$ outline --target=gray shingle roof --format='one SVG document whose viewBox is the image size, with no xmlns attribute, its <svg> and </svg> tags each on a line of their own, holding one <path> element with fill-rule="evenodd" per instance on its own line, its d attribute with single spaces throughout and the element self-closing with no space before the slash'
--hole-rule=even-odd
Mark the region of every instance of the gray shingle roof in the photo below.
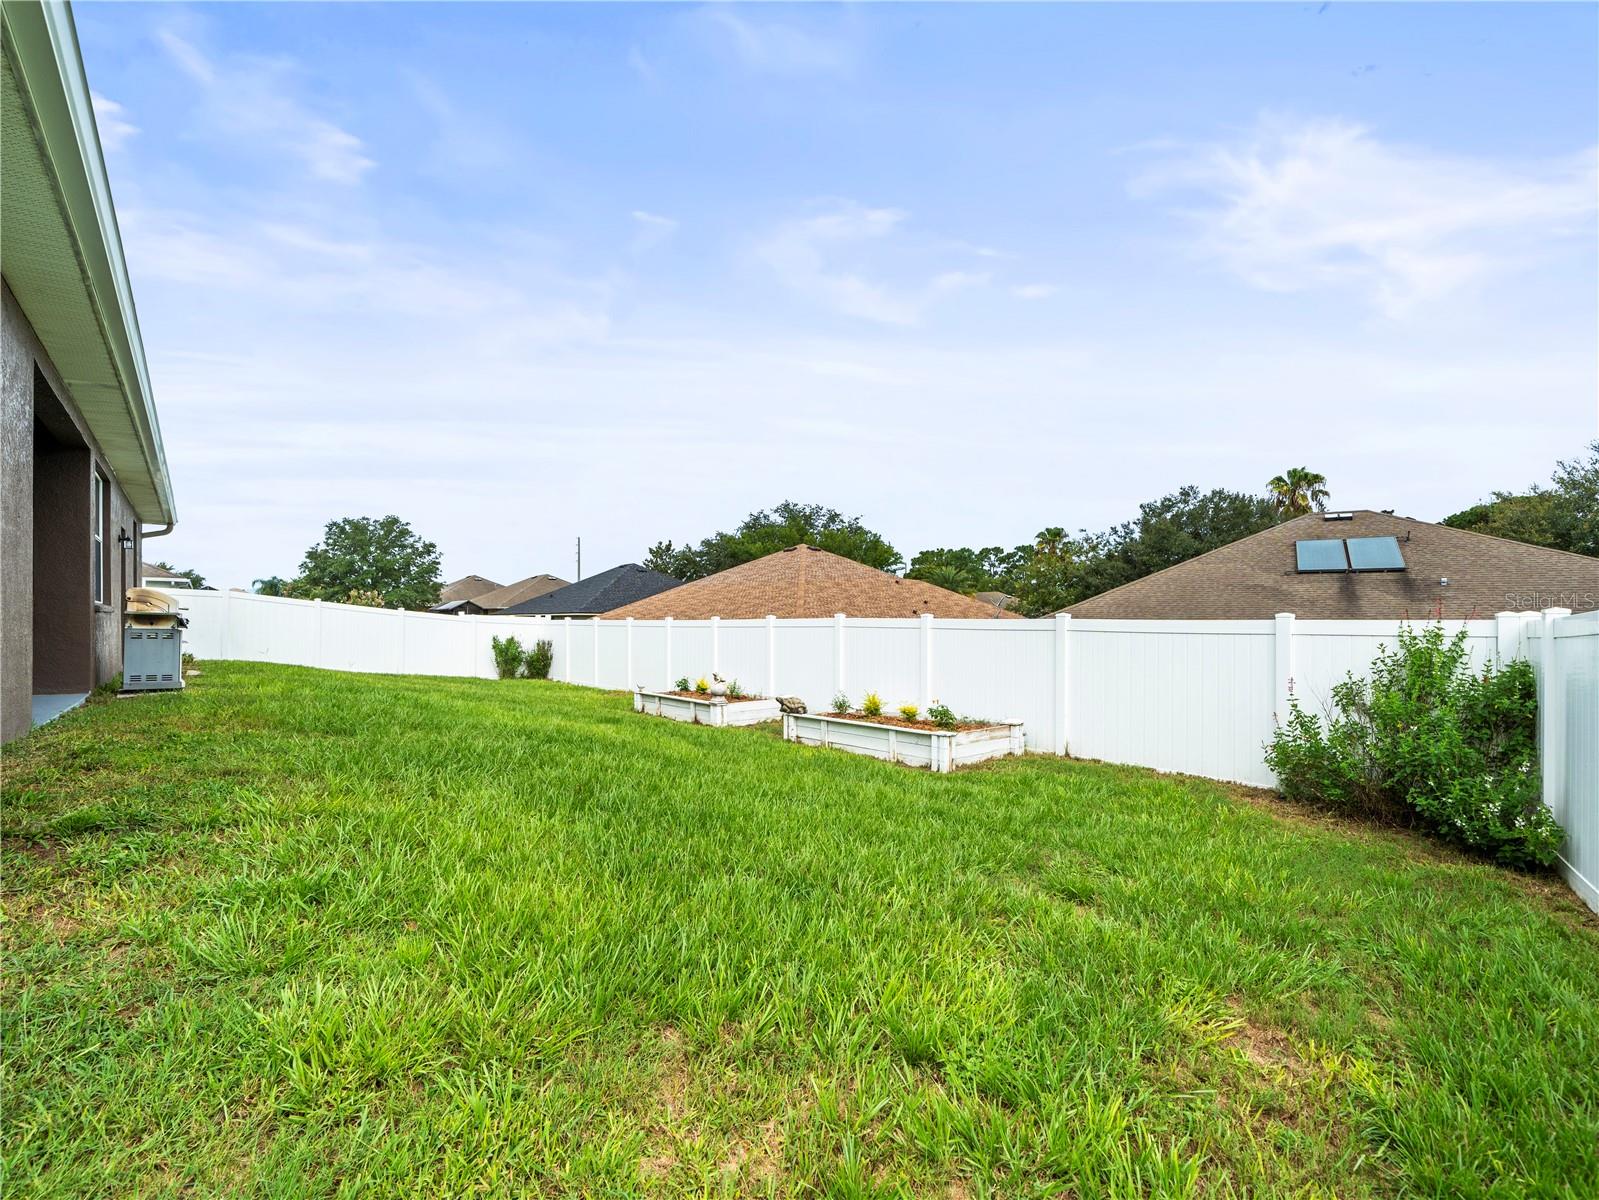
<svg viewBox="0 0 1599 1200">
<path fill-rule="evenodd" d="M 490 579 L 473 574 L 447 584 L 441 589 L 440 598 L 441 603 L 466 600 L 474 600 L 490 592 L 500 589 L 502 585 Z"/>
<path fill-rule="evenodd" d="M 1313 512 L 1068 607 L 1074 617 L 1122 619 L 1260 619 L 1285 611 L 1309 619 L 1366 619 L 1487 618 L 1500 611 L 1564 607 L 1579 611 L 1599 608 L 1599 559 L 1517 542 L 1371 510 L 1355 510 L 1347 520 L 1328 520 Z M 1396 536 L 1407 567 L 1401 572 L 1300 574 L 1296 569 L 1295 540 Z"/>
<path fill-rule="evenodd" d="M 502 611 L 567 586 L 567 580 L 548 574 L 538 574 L 471 597 L 486 612 Z"/>
<path fill-rule="evenodd" d="M 630 563 L 621 565 L 504 610 L 500 615 L 597 615 L 680 586 L 682 581 L 642 566 Z"/>
</svg>

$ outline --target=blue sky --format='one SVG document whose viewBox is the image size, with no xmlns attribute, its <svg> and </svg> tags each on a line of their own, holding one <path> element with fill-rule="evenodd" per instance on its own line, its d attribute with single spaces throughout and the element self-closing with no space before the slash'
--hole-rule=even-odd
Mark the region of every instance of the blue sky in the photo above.
<svg viewBox="0 0 1599 1200">
<path fill-rule="evenodd" d="M 1334 503 L 1436 519 L 1498 489 L 1532 483 L 1599 433 L 1599 258 L 1596 240 L 1599 24 L 1594 6 L 1332 4 L 1243 6 L 81 5 L 76 11 L 176 485 L 182 523 L 160 552 L 226 586 L 292 571 L 329 518 L 397 512 L 444 550 L 446 575 L 571 574 L 571 540 L 583 535 L 587 571 L 638 558 L 659 538 L 694 539 L 786 497 L 862 514 L 906 555 L 933 545 L 1021 543 L 1045 525 L 1100 528 L 1184 483 L 1255 490 L 1284 467 L 1306 464 L 1330 477 Z"/>
</svg>

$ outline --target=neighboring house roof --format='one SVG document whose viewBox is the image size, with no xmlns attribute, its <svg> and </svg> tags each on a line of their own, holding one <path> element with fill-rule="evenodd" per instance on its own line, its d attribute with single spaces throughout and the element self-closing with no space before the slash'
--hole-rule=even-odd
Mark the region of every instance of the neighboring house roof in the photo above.
<svg viewBox="0 0 1599 1200">
<path fill-rule="evenodd" d="M 441 604 L 461 600 L 476 599 L 487 593 L 500 589 L 503 585 L 479 575 L 469 575 L 445 585 L 441 590 L 440 597 Z"/>
<path fill-rule="evenodd" d="M 483 612 L 482 608 L 474 601 L 470 599 L 462 599 L 443 602 L 428 609 L 429 612 L 449 615 L 458 614 L 479 614 Z"/>
<path fill-rule="evenodd" d="M 140 579 L 177 579 L 189 583 L 187 577 L 165 568 L 141 561 L 140 566 Z"/>
<path fill-rule="evenodd" d="M 840 612 L 853 617 L 914 617 L 926 613 L 942 617 L 987 618 L 1012 616 L 975 599 L 918 580 L 906 579 L 803 543 L 682 586 L 664 594 L 606 612 L 607 618 L 756 618 L 772 615 L 788 618 L 830 617 Z"/>
<path fill-rule="evenodd" d="M 609 613 L 612 609 L 683 586 L 680 580 L 637 564 L 630 563 L 618 566 L 506 610 L 506 615 L 593 616 Z"/>
<path fill-rule="evenodd" d="M 6 184 L 0 191 L 0 272 L 68 389 L 71 401 L 88 426 L 141 523 L 168 523 L 175 520 L 175 504 L 117 221 L 70 7 L 65 4 L 7 3 L 0 7 L 5 52 L 0 97 L 0 173 Z"/>
<path fill-rule="evenodd" d="M 566 586 L 568 581 L 552 575 L 540 574 L 525 578 L 509 585 L 499 586 L 471 597 L 486 612 L 499 612 Z"/>
<path fill-rule="evenodd" d="M 1578 611 L 1599 608 L 1599 558 L 1558 551 L 1371 510 L 1358 510 L 1341 519 L 1326 519 L 1333 514 L 1309 513 L 1064 609 L 1074 617 L 1126 619 L 1259 619 L 1286 612 L 1308 619 L 1404 619 L 1489 617 L 1498 612 L 1563 607 Z M 1297 570 L 1295 541 L 1395 536 L 1405 563 L 1403 571 L 1344 571 L 1302 573 Z"/>
<path fill-rule="evenodd" d="M 1011 610 L 1017 601 L 1016 597 L 1001 591 L 980 591 L 973 594 L 972 598 L 1001 610 Z"/>
</svg>

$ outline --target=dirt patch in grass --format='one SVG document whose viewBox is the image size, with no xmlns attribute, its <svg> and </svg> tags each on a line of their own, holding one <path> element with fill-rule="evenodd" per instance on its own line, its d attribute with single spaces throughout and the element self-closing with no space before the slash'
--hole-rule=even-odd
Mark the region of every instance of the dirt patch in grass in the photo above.
<svg viewBox="0 0 1599 1200">
<path fill-rule="evenodd" d="M 1256 1022 L 1240 1014 L 1240 1028 L 1226 1041 L 1239 1048 L 1254 1065 L 1264 1070 L 1300 1079 L 1308 1073 L 1308 1069 L 1286 1034 L 1282 1031 Z"/>
<path fill-rule="evenodd" d="M 786 1112 L 777 1113 L 750 1127 L 717 1130 L 704 1127 L 702 1109 L 716 1108 L 716 1102 L 744 1092 L 737 1078 L 724 1068 L 701 1070 L 683 1034 L 670 1024 L 661 1030 L 660 1041 L 664 1051 L 650 1094 L 648 1110 L 644 1117 L 648 1135 L 645 1153 L 638 1159 L 638 1171 L 645 1180 L 665 1179 L 687 1163 L 699 1146 L 702 1164 L 705 1146 L 714 1147 L 711 1151 L 718 1174 L 736 1177 L 745 1188 L 779 1178 L 784 1158 Z M 729 1028 L 719 1030 L 724 1044 L 729 1038 Z"/>
<path fill-rule="evenodd" d="M 4 838 L 4 850 L 16 852 L 28 858 L 37 864 L 47 866 L 51 865 L 66 853 L 66 846 L 58 839 Z"/>
</svg>

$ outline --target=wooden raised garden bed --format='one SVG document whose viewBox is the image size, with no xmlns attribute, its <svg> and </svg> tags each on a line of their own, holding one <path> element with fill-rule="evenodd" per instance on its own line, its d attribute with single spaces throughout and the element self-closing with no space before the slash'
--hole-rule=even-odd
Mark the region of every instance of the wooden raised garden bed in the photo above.
<svg viewBox="0 0 1599 1200">
<path fill-rule="evenodd" d="M 854 714 L 805 714 L 783 714 L 784 739 L 801 744 L 828 747 L 943 773 L 987 759 L 1020 754 L 1024 752 L 1024 725 L 1019 721 L 964 725 L 955 729 L 936 728 L 925 722 L 878 720 Z"/>
<path fill-rule="evenodd" d="M 635 691 L 635 711 L 691 723 L 718 727 L 751 725 L 779 719 L 780 709 L 777 699 L 745 697 L 734 698 L 673 690 L 655 691 L 640 688 Z"/>
</svg>

